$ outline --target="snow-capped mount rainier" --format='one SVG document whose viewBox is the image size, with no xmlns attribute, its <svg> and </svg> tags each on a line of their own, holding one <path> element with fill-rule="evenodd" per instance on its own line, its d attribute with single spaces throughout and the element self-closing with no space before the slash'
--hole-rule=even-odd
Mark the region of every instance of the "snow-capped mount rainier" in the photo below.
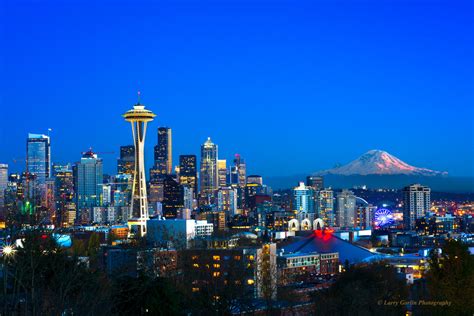
<svg viewBox="0 0 474 316">
<path fill-rule="evenodd" d="M 446 176 L 448 172 L 444 172 L 411 166 L 385 151 L 379 150 L 370 150 L 355 160 L 345 165 L 331 169 L 325 170 L 315 173 L 317 175 L 341 175 L 345 176 L 354 175 L 399 175 L 422 176 Z"/>
</svg>

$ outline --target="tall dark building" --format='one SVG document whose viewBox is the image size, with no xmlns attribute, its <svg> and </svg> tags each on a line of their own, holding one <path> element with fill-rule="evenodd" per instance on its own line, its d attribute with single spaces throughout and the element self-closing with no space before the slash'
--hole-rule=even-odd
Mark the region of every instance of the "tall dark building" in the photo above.
<svg viewBox="0 0 474 316">
<path fill-rule="evenodd" d="M 184 208 L 184 203 L 183 186 L 178 183 L 174 176 L 166 175 L 163 181 L 163 216 L 166 218 L 176 218 L 179 210 Z"/>
<path fill-rule="evenodd" d="M 306 186 L 310 186 L 311 187 L 315 190 L 320 190 L 324 189 L 324 184 L 323 177 L 319 176 L 307 176 L 306 181 Z"/>
<path fill-rule="evenodd" d="M 243 158 L 241 158 L 240 154 L 235 154 L 234 163 L 234 168 L 235 178 L 231 184 L 238 184 L 241 188 L 245 187 L 246 181 L 246 166 L 245 162 Z"/>
<path fill-rule="evenodd" d="M 53 164 L 53 174 L 55 187 L 54 194 L 55 192 L 56 213 L 57 223 L 62 226 L 64 222 L 67 222 L 68 217 L 68 213 L 72 209 L 74 212 L 74 218 L 75 216 L 74 189 L 74 180 L 72 168 L 70 164 L 64 165 Z"/>
<path fill-rule="evenodd" d="M 182 185 L 187 185 L 193 189 L 193 197 L 197 199 L 197 160 L 195 155 L 179 155 L 179 183 Z"/>
<path fill-rule="evenodd" d="M 163 175 L 172 173 L 172 133 L 171 128 L 165 127 L 158 127 L 158 143 L 154 149 L 154 169 L 157 169 L 158 173 L 163 174 Z"/>
<path fill-rule="evenodd" d="M 120 174 L 128 174 L 133 175 L 135 163 L 135 149 L 134 145 L 129 145 L 125 146 L 121 146 L 120 149 L 120 157 L 117 162 L 117 173 Z"/>
</svg>

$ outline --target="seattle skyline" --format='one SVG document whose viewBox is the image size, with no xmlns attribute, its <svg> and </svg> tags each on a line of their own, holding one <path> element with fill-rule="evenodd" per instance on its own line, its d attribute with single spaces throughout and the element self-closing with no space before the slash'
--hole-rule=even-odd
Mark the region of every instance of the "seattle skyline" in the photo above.
<svg viewBox="0 0 474 316">
<path fill-rule="evenodd" d="M 473 91 L 472 35 L 467 30 L 474 24 L 468 10 L 473 5 L 462 1 L 450 6 L 446 2 L 407 4 L 356 3 L 344 1 L 344 7 L 322 2 L 299 2 L 297 7 L 285 2 L 270 5 L 264 2 L 217 5 L 184 3 L 153 5 L 144 11 L 144 3 L 116 5 L 104 12 L 105 5 L 93 3 L 76 9 L 72 4 L 57 3 L 53 6 L 20 2 L 2 4 L 2 36 L 9 47 L 0 53 L 1 68 L 6 75 L 1 78 L 0 103 L 5 114 L 0 119 L 0 160 L 9 164 L 11 171 L 20 171 L 25 165 L 11 160 L 24 158 L 27 133 L 46 133 L 51 128 L 52 162 L 74 162 L 90 147 L 99 152 L 115 151 L 116 155 L 103 155 L 105 173 L 113 173 L 120 145 L 133 144 L 128 129 L 119 116 L 135 102 L 137 89 L 142 91 L 144 104 L 158 115 L 149 128 L 145 158 L 148 169 L 152 164 L 157 127 L 166 126 L 173 129 L 173 159 L 175 166 L 180 154 L 198 154 L 200 145 L 209 137 L 219 146 L 220 158 L 231 159 L 236 152 L 246 158 L 249 172 L 268 176 L 301 174 L 331 168 L 337 163 L 347 163 L 371 149 L 383 149 L 413 165 L 448 172 L 453 176 L 474 176 L 472 107 Z M 136 22 L 121 24 L 113 16 Z M 32 23 L 22 25 L 20 14 Z M 92 23 L 76 25 L 82 18 Z"/>
</svg>

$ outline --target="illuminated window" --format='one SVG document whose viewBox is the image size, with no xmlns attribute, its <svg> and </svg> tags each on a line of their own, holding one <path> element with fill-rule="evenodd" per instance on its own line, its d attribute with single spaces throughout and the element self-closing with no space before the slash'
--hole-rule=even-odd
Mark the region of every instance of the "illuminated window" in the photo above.
<svg viewBox="0 0 474 316">
<path fill-rule="evenodd" d="M 249 255 L 248 258 L 250 260 L 254 260 L 254 256 L 253 255 Z"/>
<path fill-rule="evenodd" d="M 199 256 L 196 255 L 192 256 L 192 260 L 196 260 L 198 257 Z"/>
<path fill-rule="evenodd" d="M 241 260 L 241 256 L 236 255 L 235 257 L 234 255 L 234 260 Z"/>
<path fill-rule="evenodd" d="M 212 267 L 216 268 L 220 268 L 220 264 L 216 264 L 218 263 L 212 265 L 214 266 Z"/>
<path fill-rule="evenodd" d="M 213 260 L 218 261 L 220 261 L 220 256 L 216 255 L 214 257 L 213 255 Z"/>
<path fill-rule="evenodd" d="M 220 272 L 216 271 L 218 272 L 213 272 L 213 277 L 219 277 L 220 276 Z"/>
<path fill-rule="evenodd" d="M 198 292 L 199 290 L 199 288 L 195 287 L 193 287 L 192 290 L 192 292 Z"/>
<path fill-rule="evenodd" d="M 194 262 L 193 267 L 198 268 L 199 268 L 199 264 L 195 263 Z"/>
<path fill-rule="evenodd" d="M 248 285 L 253 285 L 254 284 L 254 280 L 252 279 L 248 279 L 247 282 Z"/>
</svg>

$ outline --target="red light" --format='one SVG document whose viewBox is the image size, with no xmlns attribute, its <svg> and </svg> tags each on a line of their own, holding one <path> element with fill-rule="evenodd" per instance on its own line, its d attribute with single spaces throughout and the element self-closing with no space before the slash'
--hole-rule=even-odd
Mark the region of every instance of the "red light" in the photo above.
<svg viewBox="0 0 474 316">
<path fill-rule="evenodd" d="M 315 230 L 314 232 L 317 237 L 320 238 L 322 237 L 322 230 Z"/>
<path fill-rule="evenodd" d="M 44 234 L 42 235 L 41 236 L 42 239 L 46 239 L 47 237 L 48 236 Z"/>
</svg>

